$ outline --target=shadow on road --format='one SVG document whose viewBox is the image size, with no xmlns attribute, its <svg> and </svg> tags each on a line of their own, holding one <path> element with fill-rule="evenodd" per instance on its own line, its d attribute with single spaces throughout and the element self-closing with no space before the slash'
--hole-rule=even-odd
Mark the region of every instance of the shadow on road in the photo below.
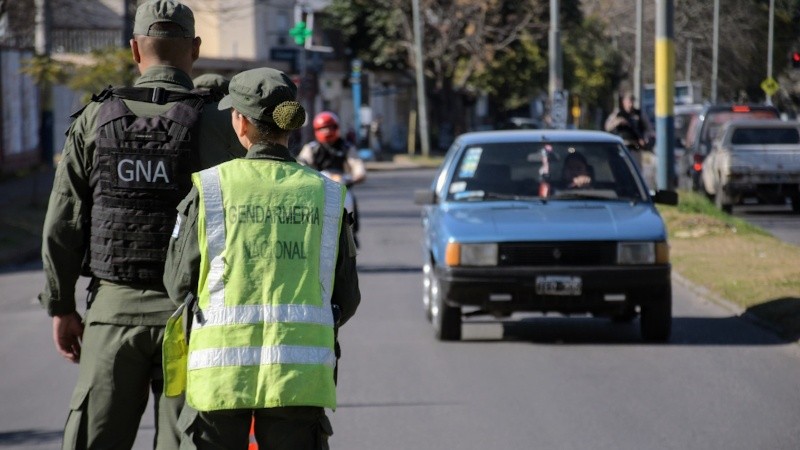
<svg viewBox="0 0 800 450">
<path fill-rule="evenodd" d="M 20 430 L 4 432 L 0 432 L 0 447 L 9 446 L 32 445 L 44 444 L 60 442 L 62 437 L 62 430 L 53 431 L 43 430 L 29 429 L 27 430 Z"/>
<path fill-rule="evenodd" d="M 380 273 L 421 273 L 422 270 L 420 266 L 408 265 L 378 265 L 374 264 L 364 265 L 357 265 L 357 271 L 359 274 Z"/>
<path fill-rule="evenodd" d="M 607 345 L 611 344 L 632 345 L 653 345 L 642 340 L 639 331 L 639 323 L 637 319 L 629 323 L 614 323 L 607 319 L 583 317 L 526 317 L 518 320 L 491 321 L 483 320 L 470 320 L 464 322 L 462 333 L 464 340 L 475 341 L 527 341 L 532 343 L 578 345 Z M 786 344 L 790 342 L 740 317 L 674 317 L 672 335 L 670 341 L 657 345 L 680 346 L 705 346 L 709 345 L 730 346 L 762 346 Z M 493 334 L 490 328 L 496 328 Z"/>
<path fill-rule="evenodd" d="M 785 297 L 766 301 L 747 309 L 746 312 L 768 323 L 772 324 L 777 328 L 777 332 L 784 338 L 793 341 L 800 339 L 800 298 L 794 297 Z"/>
</svg>

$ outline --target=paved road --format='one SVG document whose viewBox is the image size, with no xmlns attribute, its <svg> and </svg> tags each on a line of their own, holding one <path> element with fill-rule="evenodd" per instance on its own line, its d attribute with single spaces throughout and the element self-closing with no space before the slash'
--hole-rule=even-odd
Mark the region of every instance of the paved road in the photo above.
<svg viewBox="0 0 800 450">
<path fill-rule="evenodd" d="M 789 243 L 800 246 L 800 214 L 794 213 L 789 205 L 761 205 L 747 204 L 745 205 L 736 206 L 732 209 L 734 215 L 762 228 L 773 234 L 777 238 Z"/>
<path fill-rule="evenodd" d="M 523 316 L 500 322 L 476 318 L 464 323 L 465 342 L 437 343 L 421 309 L 419 208 L 411 203 L 412 189 L 429 184 L 432 171 L 373 172 L 366 184 L 356 187 L 363 220 L 359 269 L 363 299 L 358 315 L 342 330 L 343 358 L 340 365 L 339 408 L 331 416 L 336 433 L 330 442 L 333 450 L 539 448 L 566 449 L 800 449 L 800 346 L 786 343 L 719 306 L 700 299 L 678 283 L 674 284 L 675 317 L 673 341 L 663 345 L 644 344 L 639 340 L 638 324 L 620 325 L 597 319 Z M 30 265 L 0 275 L 0 359 L 0 448 L 46 450 L 58 448 L 61 430 L 77 368 L 61 359 L 51 345 L 49 321 L 34 300 L 43 280 L 38 266 Z M 147 413 L 135 449 L 146 449 L 152 436 L 152 419 Z"/>
</svg>

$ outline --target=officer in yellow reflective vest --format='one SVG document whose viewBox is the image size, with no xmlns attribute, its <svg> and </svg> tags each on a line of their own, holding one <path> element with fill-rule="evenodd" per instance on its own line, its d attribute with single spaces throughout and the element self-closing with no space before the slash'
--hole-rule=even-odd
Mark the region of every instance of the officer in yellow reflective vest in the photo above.
<svg viewBox="0 0 800 450">
<path fill-rule="evenodd" d="M 262 449 L 326 449 L 332 430 L 323 408 L 336 408 L 334 373 L 337 361 L 335 349 L 335 330 L 353 315 L 360 301 L 354 245 L 344 205 L 345 187 L 294 161 L 287 148 L 289 132 L 303 125 L 306 111 L 295 101 L 296 87 L 284 73 L 264 67 L 239 73 L 231 79 L 228 95 L 220 102 L 219 109 L 231 108 L 231 122 L 243 146 L 248 149 L 247 156 L 193 174 L 194 188 L 179 206 L 178 218 L 168 251 L 164 281 L 171 298 L 181 305 L 168 324 L 164 344 L 165 394 L 178 395 L 185 389 L 187 404 L 179 419 L 185 443 L 201 449 L 247 449 L 251 420 L 255 419 L 255 437 Z"/>
</svg>

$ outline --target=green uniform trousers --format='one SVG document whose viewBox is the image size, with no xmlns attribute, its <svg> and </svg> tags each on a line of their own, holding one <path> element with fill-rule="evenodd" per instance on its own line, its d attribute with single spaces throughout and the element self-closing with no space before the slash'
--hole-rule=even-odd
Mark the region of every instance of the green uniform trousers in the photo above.
<svg viewBox="0 0 800 450">
<path fill-rule="evenodd" d="M 173 450 L 179 448 L 180 436 L 177 427 L 177 421 L 184 399 L 163 397 L 162 355 L 161 350 L 165 327 L 149 326 L 133 326 L 96 323 L 89 323 L 84 330 L 78 380 L 70 404 L 70 411 L 64 431 L 63 449 L 130 449 L 134 444 L 142 414 L 146 408 L 150 390 L 153 394 L 156 423 L 154 449 Z"/>
<path fill-rule="evenodd" d="M 259 450 L 329 450 L 328 439 L 333 433 L 330 422 L 325 413 L 324 408 L 296 406 L 292 407 L 280 407 L 251 410 L 226 410 L 206 412 L 197 412 L 187 405 L 182 412 L 179 421 L 179 425 L 183 432 L 181 450 L 246 450 L 250 442 L 251 423 L 255 420 L 255 437 Z"/>
</svg>

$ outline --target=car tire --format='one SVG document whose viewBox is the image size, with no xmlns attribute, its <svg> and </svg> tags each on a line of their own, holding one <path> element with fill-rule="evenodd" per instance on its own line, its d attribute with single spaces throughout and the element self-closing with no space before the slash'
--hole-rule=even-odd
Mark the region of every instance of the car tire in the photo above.
<svg viewBox="0 0 800 450">
<path fill-rule="evenodd" d="M 438 278 L 432 274 L 431 277 L 431 312 L 432 320 L 435 336 L 438 340 L 445 341 L 456 341 L 461 339 L 461 308 L 447 305 L 443 297 Z"/>
<path fill-rule="evenodd" d="M 432 275 L 432 265 L 427 261 L 423 266 L 423 305 L 426 318 L 428 322 L 432 322 L 431 300 L 433 296 L 432 291 L 433 286 Z"/>
<path fill-rule="evenodd" d="M 724 192 L 722 186 L 718 183 L 716 186 L 716 191 L 714 197 L 714 202 L 717 208 L 724 212 L 728 214 L 732 214 L 732 205 Z"/>
<path fill-rule="evenodd" d="M 658 297 L 641 305 L 640 324 L 640 332 L 643 339 L 647 341 L 656 342 L 663 342 L 668 340 L 671 334 L 672 314 L 672 301 L 671 288 L 667 288 L 665 292 L 661 293 Z"/>
</svg>

